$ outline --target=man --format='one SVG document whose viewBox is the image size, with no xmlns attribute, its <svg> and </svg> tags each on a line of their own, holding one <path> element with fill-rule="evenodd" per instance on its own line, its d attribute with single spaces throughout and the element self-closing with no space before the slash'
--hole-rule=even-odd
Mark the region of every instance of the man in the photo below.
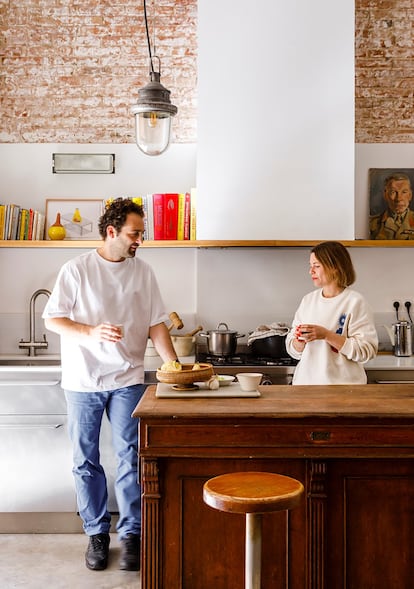
<svg viewBox="0 0 414 589">
<path fill-rule="evenodd" d="M 144 226 L 144 215 L 142 207 L 128 199 L 119 198 L 110 203 L 99 221 L 99 231 L 103 241 L 99 248 L 81 255 L 63 265 L 43 314 L 47 328 L 61 335 L 62 383 L 67 403 L 69 432 L 73 445 L 74 474 L 78 507 L 89 542 L 85 556 L 87 568 L 94 570 L 105 570 L 108 561 L 111 517 L 107 509 L 107 490 L 105 474 L 99 460 L 99 438 L 102 416 L 105 411 L 112 427 L 113 444 L 118 463 L 115 490 L 119 512 L 117 530 L 121 544 L 120 570 L 140 570 L 141 503 L 140 488 L 137 478 L 138 430 L 137 421 L 130 416 L 144 391 L 144 355 L 149 335 L 164 361 L 176 360 L 177 357 L 164 321 L 168 319 L 153 271 L 145 262 L 135 257 L 137 249 L 143 240 Z"/>
<path fill-rule="evenodd" d="M 409 240 L 414 239 L 414 211 L 410 210 L 409 207 L 412 197 L 412 192 L 410 180 L 408 176 L 404 174 L 394 174 L 385 179 L 384 192 L 384 199 L 387 205 L 387 209 L 381 214 L 371 217 L 370 222 L 370 239 L 376 239 L 387 240 L 392 239 Z"/>
</svg>

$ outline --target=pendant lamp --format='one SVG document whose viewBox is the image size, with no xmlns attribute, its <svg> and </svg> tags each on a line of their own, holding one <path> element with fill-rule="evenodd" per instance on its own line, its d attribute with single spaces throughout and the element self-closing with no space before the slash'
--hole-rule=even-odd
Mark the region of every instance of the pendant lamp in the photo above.
<svg viewBox="0 0 414 589">
<path fill-rule="evenodd" d="M 149 55 L 149 71 L 150 81 L 142 88 L 138 92 L 138 99 L 136 104 L 132 108 L 132 112 L 135 117 L 135 131 L 136 143 L 139 149 L 144 153 L 148 155 L 160 155 L 166 150 L 170 143 L 171 127 L 172 118 L 177 112 L 177 107 L 172 104 L 170 100 L 170 91 L 163 86 L 160 81 L 161 73 L 161 64 L 160 60 L 152 51 L 148 28 L 146 5 L 146 0 L 143 0 L 144 14 Z M 158 70 L 155 69 L 154 64 L 155 60 L 158 64 Z"/>
</svg>

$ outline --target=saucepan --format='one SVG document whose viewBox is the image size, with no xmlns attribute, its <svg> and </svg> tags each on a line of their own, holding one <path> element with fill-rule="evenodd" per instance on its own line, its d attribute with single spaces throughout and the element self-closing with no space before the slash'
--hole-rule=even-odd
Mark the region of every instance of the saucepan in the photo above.
<svg viewBox="0 0 414 589">
<path fill-rule="evenodd" d="M 251 345 L 252 354 L 256 357 L 260 357 L 278 359 L 282 358 L 287 357 L 287 353 L 285 344 L 286 336 L 276 335 L 272 335 L 270 336 L 254 340 Z"/>
<path fill-rule="evenodd" d="M 199 336 L 207 338 L 208 353 L 215 356 L 231 356 L 235 354 L 237 346 L 237 339 L 245 336 L 244 334 L 240 334 L 236 331 L 229 329 L 227 323 L 219 323 L 216 329 L 200 333 Z"/>
</svg>

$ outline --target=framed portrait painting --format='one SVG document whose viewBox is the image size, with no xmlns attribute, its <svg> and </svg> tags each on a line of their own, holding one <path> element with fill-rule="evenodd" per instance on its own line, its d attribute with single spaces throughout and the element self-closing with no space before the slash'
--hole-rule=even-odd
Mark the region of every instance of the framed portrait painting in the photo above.
<svg viewBox="0 0 414 589">
<path fill-rule="evenodd" d="M 391 239 L 414 240 L 414 205 L 412 197 L 412 192 L 414 185 L 414 168 L 370 168 L 369 173 L 369 223 L 370 239 L 387 240 Z"/>
<path fill-rule="evenodd" d="M 48 231 L 50 226 L 54 224 L 59 213 L 60 221 L 66 230 L 65 240 L 99 240 L 100 236 L 98 226 L 98 221 L 104 210 L 104 199 L 46 199 L 46 206 L 45 238 L 49 241 Z"/>
</svg>

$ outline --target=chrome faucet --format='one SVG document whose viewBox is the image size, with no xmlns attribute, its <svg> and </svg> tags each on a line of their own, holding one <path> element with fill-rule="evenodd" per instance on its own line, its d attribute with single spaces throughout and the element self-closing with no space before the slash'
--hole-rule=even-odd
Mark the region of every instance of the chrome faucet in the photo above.
<svg viewBox="0 0 414 589">
<path fill-rule="evenodd" d="M 22 338 L 19 343 L 19 348 L 27 348 L 29 351 L 29 356 L 36 356 L 36 349 L 43 348 L 48 348 L 48 343 L 46 339 L 46 335 L 43 334 L 43 341 L 35 341 L 36 334 L 35 323 L 35 306 L 36 300 L 40 294 L 44 294 L 49 298 L 51 292 L 46 289 L 38 289 L 31 296 L 29 308 L 30 328 L 29 341 L 25 341 L 24 342 Z"/>
</svg>

